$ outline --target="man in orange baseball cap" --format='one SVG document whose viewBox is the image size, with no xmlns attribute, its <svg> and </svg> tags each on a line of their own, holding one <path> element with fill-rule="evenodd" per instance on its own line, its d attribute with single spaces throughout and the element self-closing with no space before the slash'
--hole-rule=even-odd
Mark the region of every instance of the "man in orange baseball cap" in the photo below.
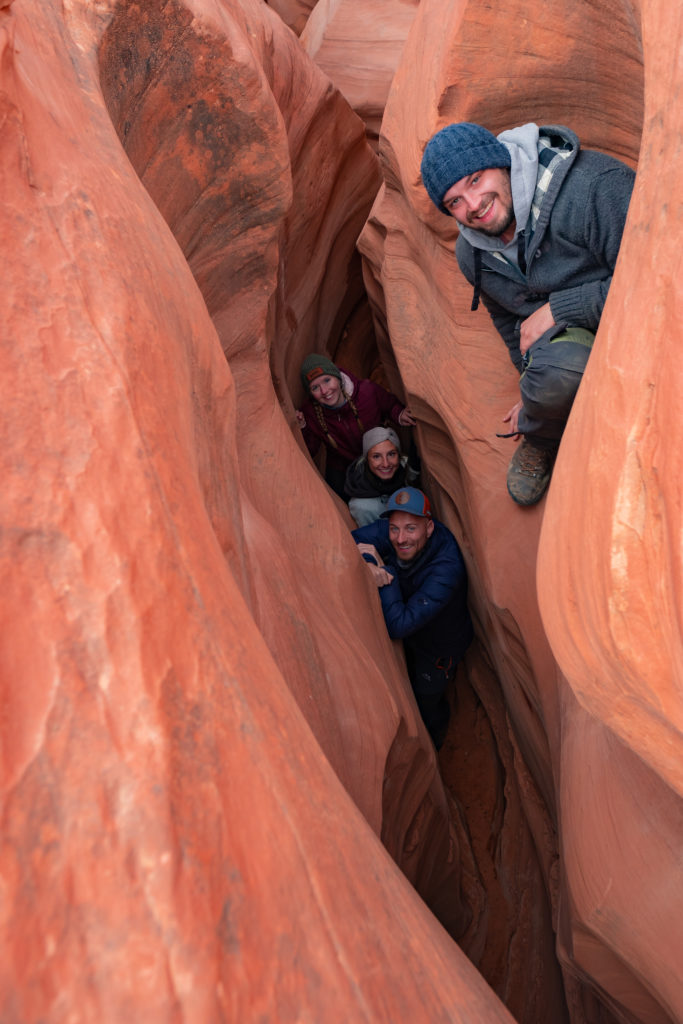
<svg viewBox="0 0 683 1024">
<path fill-rule="evenodd" d="M 419 710 L 437 750 L 442 746 L 451 712 L 445 691 L 474 635 L 467 604 L 467 575 L 464 561 L 455 537 L 445 525 L 433 518 L 429 499 L 420 489 L 405 486 L 391 495 L 381 519 L 351 532 L 378 588 L 386 625 L 390 636 L 403 642 L 409 676 Z"/>
</svg>

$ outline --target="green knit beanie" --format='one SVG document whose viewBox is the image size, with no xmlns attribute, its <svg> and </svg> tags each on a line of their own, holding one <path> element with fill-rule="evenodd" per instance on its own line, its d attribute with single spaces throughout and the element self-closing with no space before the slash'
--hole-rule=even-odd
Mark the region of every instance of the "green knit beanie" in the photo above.
<svg viewBox="0 0 683 1024">
<path fill-rule="evenodd" d="M 314 353 L 306 357 L 302 364 L 300 372 L 302 383 L 306 393 L 310 393 L 310 384 L 318 377 L 324 375 L 334 376 L 341 381 L 342 377 L 341 372 L 337 366 L 327 357 L 323 355 Z"/>
</svg>

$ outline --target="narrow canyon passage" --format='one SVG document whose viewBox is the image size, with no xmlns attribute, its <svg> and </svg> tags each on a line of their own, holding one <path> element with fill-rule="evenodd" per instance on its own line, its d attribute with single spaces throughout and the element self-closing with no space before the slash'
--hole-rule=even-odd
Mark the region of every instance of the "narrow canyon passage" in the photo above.
<svg viewBox="0 0 683 1024">
<path fill-rule="evenodd" d="M 268 372 L 297 442 L 291 411 L 301 400 L 298 366 L 313 342 L 359 376 L 371 375 L 414 405 L 420 422 L 414 433 L 422 454 L 426 488 L 466 554 L 477 638 L 460 673 L 449 737 L 437 761 L 451 810 L 425 815 L 423 799 L 415 820 L 395 833 L 397 809 L 387 803 L 387 792 L 420 790 L 423 754 L 409 759 L 395 740 L 384 764 L 382 835 L 389 852 L 519 1022 L 599 1020 L 607 1024 L 614 1018 L 583 985 L 565 976 L 555 953 L 560 876 L 553 761 L 539 686 L 556 673 L 536 608 L 533 538 L 529 536 L 515 573 L 538 639 L 529 651 L 529 630 L 506 612 L 504 594 L 512 580 L 492 578 L 478 556 L 481 541 L 470 519 L 466 462 L 425 378 L 415 396 L 421 345 L 396 353 L 391 337 L 406 309 L 421 308 L 410 282 L 398 301 L 390 267 L 393 243 L 379 225 L 377 211 L 394 227 L 402 215 L 387 212 L 396 195 L 381 183 L 377 159 L 340 95 L 325 88 L 324 78 L 292 52 L 288 80 L 263 71 L 256 55 L 237 55 L 227 27 L 240 23 L 233 10 L 214 36 L 199 33 L 185 18 L 156 20 L 133 5 L 119 4 L 100 48 L 101 81 L 112 121 L 142 183 L 179 243 L 215 324 L 236 384 L 238 456 L 242 484 L 263 516 L 269 494 L 284 485 L 274 465 L 266 491 L 253 452 L 268 443 L 257 431 L 266 419 L 271 432 L 288 430 L 269 406 Z M 292 634 L 283 636 L 280 594 L 256 598 L 256 618 L 293 694 L 350 793 L 354 795 L 352 754 L 345 741 L 334 751 L 327 740 L 326 715 L 301 670 L 303 635 L 318 628 L 302 604 Z M 236 331 L 264 273 L 269 244 L 263 232 L 278 240 L 277 289 L 248 330 Z M 443 870 L 444 831 L 458 837 L 459 865 Z M 335 680 L 337 706 L 348 699 L 349 678 L 342 669 Z M 330 143 L 336 144 L 334 175 L 326 183 L 319 170 L 330 162 Z M 428 806 L 441 786 L 439 772 L 430 767 Z M 267 19 L 259 30 L 291 50 Z M 247 559 L 253 564 L 262 557 L 246 531 Z M 351 524 L 341 505 L 334 499 L 341 532 Z M 305 468 L 311 487 L 320 489 L 315 469 Z M 463 444 L 483 445 L 484 433 L 465 438 Z M 293 95 L 307 95 L 307 105 L 291 106 Z M 272 589 L 255 574 L 251 587 Z M 279 115 L 285 116 L 286 136 L 276 126 Z M 542 519 L 534 511 L 529 517 L 538 531 Z M 344 576 L 335 584 L 346 602 Z M 506 665 L 503 687 L 496 668 Z M 454 410 L 457 385 L 447 399 Z M 383 631 L 375 609 L 374 629 Z M 182 108 L 172 99 L 183 91 Z"/>
<path fill-rule="evenodd" d="M 0 301 L 4 346 L 3 656 L 0 1019 L 9 1021 L 273 1024 L 425 1021 L 431 1024 L 676 1024 L 683 1016 L 678 967 L 682 839 L 679 501 L 678 363 L 641 344 L 633 313 L 655 286 L 657 338 L 677 341 L 674 235 L 652 211 L 677 145 L 668 90 L 676 80 L 682 14 L 658 3 L 645 12 L 627 2 L 559 4 L 545 26 L 523 2 L 496 14 L 475 0 L 454 8 L 434 0 L 384 7 L 298 2 L 173 0 L 158 6 L 125 0 L 11 0 L 0 4 L 1 235 L 12 255 Z M 431 208 L 419 178 L 420 152 L 436 124 L 455 116 L 488 123 L 567 118 L 586 142 L 638 166 L 638 187 L 608 310 L 546 500 L 531 509 L 514 508 L 504 489 L 510 443 L 495 436 L 519 384 L 484 311 L 470 312 L 471 291 L 455 270 L 452 228 Z M 349 531 L 353 522 L 309 459 L 296 422 L 302 358 L 319 349 L 361 377 L 372 375 L 408 402 L 414 413 L 425 488 L 464 552 L 475 636 L 450 694 L 453 710 L 447 739 L 437 756 L 417 713 L 399 645 L 391 640 Z M 359 67 L 340 60 L 338 46 L 362 27 L 381 36 L 367 96 Z M 495 93 L 476 56 L 490 51 L 507 77 Z M 666 82 L 645 73 L 655 51 Z M 327 76 L 340 70 L 353 103 Z"/>
<path fill-rule="evenodd" d="M 543 873 L 518 788 L 517 769 L 524 761 L 510 744 L 508 718 L 500 685 L 490 667 L 486 630 L 481 630 L 459 684 L 462 695 L 440 762 L 447 789 L 458 802 L 455 814 L 462 862 L 442 879 L 442 865 L 430 879 L 427 867 L 440 846 L 443 818 L 437 818 L 435 836 L 430 836 L 428 824 L 419 829 L 423 861 L 411 879 L 520 1022 L 567 1019 L 560 975 L 554 954 L 549 895 L 550 876 Z M 144 187 L 165 216 L 194 273 L 217 325 L 228 322 L 232 339 L 233 319 L 223 315 L 219 304 L 234 300 L 250 270 L 242 260 L 252 228 L 248 218 L 261 223 L 265 212 L 247 202 L 229 217 L 213 218 L 211 198 L 228 187 L 219 176 L 237 174 L 233 145 L 239 145 L 246 174 L 254 178 L 253 188 L 264 188 L 268 173 L 280 189 L 283 170 L 248 159 L 258 141 L 247 119 L 236 138 L 233 123 L 224 119 L 231 100 L 220 91 L 221 76 L 211 83 L 193 80 L 199 104 L 184 103 L 186 126 L 179 132 L 177 109 L 166 98 L 178 93 L 173 78 L 183 70 L 185 58 L 177 69 L 174 54 L 180 51 L 180 40 L 167 39 L 158 52 L 159 70 L 143 52 L 142 38 L 155 36 L 152 25 L 136 23 L 135 9 L 127 9 L 113 23 L 101 49 L 104 89 L 113 121 Z M 334 334 L 325 343 L 339 363 L 360 376 L 369 374 L 404 393 L 395 365 L 380 366 L 368 298 L 357 270 L 350 277 L 323 271 L 315 288 L 337 315 L 327 314 Z M 265 350 L 226 353 L 231 367 L 244 360 L 244 398 L 238 390 L 238 411 L 245 401 L 242 418 L 251 425 L 256 412 L 247 406 L 255 380 L 264 375 Z M 299 330 L 296 314 L 290 313 L 283 342 L 277 333 L 267 339 L 270 363 L 291 380 L 296 349 L 291 335 Z M 552 871 L 557 852 L 549 816 L 537 794 L 534 806 L 546 870 Z M 273 604 L 281 634 L 270 650 L 288 678 L 289 661 L 300 658 L 297 636 L 292 637 L 288 658 L 283 658 L 282 611 Z M 304 286 L 313 267 L 299 266 L 297 249 L 285 251 L 281 268 L 283 282 L 293 282 L 299 272 Z M 349 159 L 345 190 L 332 194 L 344 205 L 365 175 L 364 164 Z M 170 180 L 169 165 L 185 176 L 187 167 L 203 167 L 207 178 L 197 184 L 195 197 L 184 179 Z M 460 539 L 470 561 L 474 600 L 485 605 L 488 595 L 479 593 L 472 546 L 460 528 Z M 195 38 L 194 67 L 209 67 L 209 61 L 201 56 L 205 40 Z M 410 856 L 387 841 L 391 853 L 405 870 Z M 368 187 L 364 206 L 358 205 L 358 224 L 376 199 Z M 382 830 L 390 834 L 396 811 L 385 808 Z M 396 771 L 390 754 L 382 774 L 395 785 Z M 342 779 L 353 770 L 343 749 L 339 755 Z M 350 267 L 358 260 L 349 237 L 345 257 Z M 233 231 L 236 221 L 245 238 L 236 233 L 230 247 L 226 245 L 226 230 Z M 481 684 L 481 697 L 471 687 L 468 672 Z M 527 796 L 536 790 L 523 768 Z M 403 784 L 409 792 L 417 783 L 409 773 Z M 340 510 L 340 529 L 348 529 L 351 523 Z M 338 685 L 346 692 L 349 684 L 342 669 Z M 336 584 L 345 602 L 344 581 L 342 576 Z M 305 714 L 308 703 L 293 689 Z M 203 96 L 212 95 L 213 110 L 208 110 Z M 275 207 L 270 215 L 275 227 L 280 213 Z M 182 37 L 182 51 L 187 52 L 190 39 Z M 316 587 L 314 572 L 308 571 L 309 584 Z M 424 465 L 426 480 L 431 479 L 428 459 Z M 384 339 L 385 353 L 391 355 L 389 338 Z M 303 621 L 296 632 L 314 627 Z M 365 164 L 371 168 L 375 159 L 369 154 Z M 301 400 L 295 387 L 290 401 Z M 293 213 L 300 201 L 295 193 Z"/>
<path fill-rule="evenodd" d="M 100 58 L 105 96 L 114 125 L 145 189 L 167 221 L 190 266 L 221 335 L 231 368 L 238 380 L 237 409 L 245 430 L 252 432 L 254 419 L 264 414 L 253 406 L 255 381 L 266 391 L 267 355 L 281 399 L 285 380 L 297 380 L 288 401 L 294 406 L 301 400 L 296 355 L 299 336 L 306 339 L 294 300 L 286 290 L 282 320 L 275 308 L 276 333 L 266 335 L 267 350 L 254 340 L 247 351 L 233 350 L 234 317 L 224 313 L 249 286 L 251 233 L 261 231 L 266 213 L 277 231 L 280 208 L 268 210 L 249 201 L 249 192 L 282 190 L 287 150 L 274 162 L 277 149 L 270 144 L 270 163 L 254 162 L 251 154 L 264 152 L 256 132 L 262 119 L 252 114 L 237 125 L 225 116 L 234 101 L 236 67 L 226 59 L 219 73 L 214 39 L 209 62 L 205 41 L 178 22 L 175 36 L 146 49 L 143 40 L 159 35 L 147 15 L 142 26 L 137 8 L 121 8 L 103 42 Z M 463 668 L 458 689 L 461 694 L 446 745 L 439 759 L 447 790 L 456 802 L 452 823 L 437 815 L 434 835 L 430 835 L 428 816 L 419 827 L 411 822 L 403 839 L 392 837 L 397 811 L 385 805 L 381 828 L 388 850 L 519 1021 L 567 1020 L 561 976 L 554 953 L 549 887 L 555 883 L 556 831 L 518 751 L 511 745 L 508 715 L 490 654 L 488 632 L 477 609 L 478 638 Z M 390 338 L 377 339 L 352 234 L 347 232 L 344 274 L 327 265 L 317 276 L 314 290 L 307 281 L 314 267 L 303 264 L 296 247 L 285 248 L 279 270 L 286 289 L 307 286 L 326 323 L 324 346 L 341 365 L 361 376 L 371 375 L 403 396 L 406 392 L 395 362 L 379 363 L 379 349 L 391 360 Z M 330 193 L 342 212 L 347 210 L 361 182 L 366 195 L 354 214 L 359 231 L 375 199 L 370 172 L 376 161 L 359 138 L 347 158 L 346 185 Z M 278 638 L 271 622 L 262 623 L 272 651 L 305 714 L 311 715 L 310 704 L 287 673 L 290 662 L 301 661 L 301 631 L 316 630 L 312 621 L 301 621 L 283 658 L 282 610 L 275 594 L 265 615 L 276 617 Z M 405 744 L 398 743 L 383 768 L 385 802 L 399 775 L 407 793 L 419 786 L 423 753 L 406 761 Z M 481 588 L 472 541 L 464 535 L 460 514 L 444 505 L 468 557 L 474 605 L 486 606 L 490 598 Z M 225 193 L 236 173 L 236 147 L 240 147 L 243 203 L 228 216 L 214 217 L 213 197 Z M 178 94 L 189 52 L 194 67 L 214 68 L 212 82 L 192 77 L 193 95 L 185 91 L 182 117 L 168 98 Z M 438 864 L 444 828 L 456 830 L 461 862 L 454 871 Z M 530 831 L 517 776 L 520 771 L 525 782 L 525 798 L 533 797 L 537 833 Z M 347 749 L 339 751 L 337 765 L 342 780 L 354 772 Z M 301 200 L 295 186 L 287 222 L 294 222 Z M 335 583 L 345 604 L 352 594 L 343 575 Z M 342 702 L 350 684 L 342 667 L 337 684 Z M 240 81 L 258 76 L 258 67 L 240 67 Z M 346 530 L 353 524 L 338 504 L 339 529 Z M 188 168 L 203 168 L 188 191 Z M 423 465 L 427 490 L 431 479 L 428 449 Z M 433 423 L 417 427 L 416 439 L 434 429 Z M 375 606 L 373 626 L 381 635 L 383 624 Z M 373 294 L 375 311 L 384 302 L 380 290 Z M 339 101 L 336 117 L 352 120 Z M 407 848 L 419 843 L 419 864 Z M 325 725 L 312 722 L 325 743 Z M 536 843 L 540 843 L 546 875 L 541 868 Z M 437 770 L 432 764 L 433 785 L 440 786 Z M 529 671 L 522 656 L 518 673 Z M 242 478 L 250 471 L 240 458 Z M 439 483 L 433 493 L 439 511 Z M 324 217 L 341 216 L 325 208 Z M 318 477 L 311 465 L 304 472 Z"/>
</svg>

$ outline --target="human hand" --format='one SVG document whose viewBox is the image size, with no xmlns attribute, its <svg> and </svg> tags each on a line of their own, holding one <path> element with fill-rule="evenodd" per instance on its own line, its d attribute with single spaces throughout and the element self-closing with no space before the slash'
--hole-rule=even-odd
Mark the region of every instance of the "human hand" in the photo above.
<svg viewBox="0 0 683 1024">
<path fill-rule="evenodd" d="M 537 309 L 527 318 L 521 322 L 520 329 L 520 350 L 523 356 L 535 341 L 546 331 L 555 325 L 555 322 L 551 311 L 550 304 L 546 303 Z"/>
<path fill-rule="evenodd" d="M 365 563 L 370 571 L 373 581 L 376 585 L 379 588 L 392 583 L 394 578 L 392 574 L 387 571 L 386 568 L 370 563 Z"/>
<path fill-rule="evenodd" d="M 304 414 L 299 410 L 295 410 L 295 413 L 298 425 L 302 430 L 306 427 L 306 422 Z"/>
<path fill-rule="evenodd" d="M 361 542 L 357 544 L 358 551 L 362 555 L 370 555 L 375 561 L 377 566 L 383 567 L 384 563 L 375 546 L 371 544 Z"/>
<path fill-rule="evenodd" d="M 404 426 L 411 426 L 416 425 L 416 421 L 412 414 L 410 410 L 406 406 L 399 415 L 398 420 L 399 425 Z"/>
<path fill-rule="evenodd" d="M 518 429 L 518 417 L 524 403 L 520 400 L 512 407 L 503 419 L 503 422 L 510 424 L 510 434 L 498 436 L 507 436 L 514 437 L 515 440 L 518 440 L 520 436 Z"/>
</svg>

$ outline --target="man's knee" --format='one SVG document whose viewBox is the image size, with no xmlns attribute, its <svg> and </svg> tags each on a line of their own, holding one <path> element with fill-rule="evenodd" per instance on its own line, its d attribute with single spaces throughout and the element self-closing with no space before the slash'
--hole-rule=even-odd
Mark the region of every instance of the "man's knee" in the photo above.
<svg viewBox="0 0 683 1024">
<path fill-rule="evenodd" d="M 550 331 L 529 349 L 528 364 L 520 379 L 520 391 L 524 406 L 530 416 L 537 418 L 566 418 L 569 414 L 589 357 L 594 336 L 591 332 L 578 328 L 571 328 L 550 336 Z"/>
<path fill-rule="evenodd" d="M 554 367 L 545 367 L 542 373 L 534 374 L 525 374 L 520 380 L 520 391 L 525 409 L 529 415 L 539 419 L 568 417 L 569 413 L 582 378 L 582 373 Z"/>
</svg>

